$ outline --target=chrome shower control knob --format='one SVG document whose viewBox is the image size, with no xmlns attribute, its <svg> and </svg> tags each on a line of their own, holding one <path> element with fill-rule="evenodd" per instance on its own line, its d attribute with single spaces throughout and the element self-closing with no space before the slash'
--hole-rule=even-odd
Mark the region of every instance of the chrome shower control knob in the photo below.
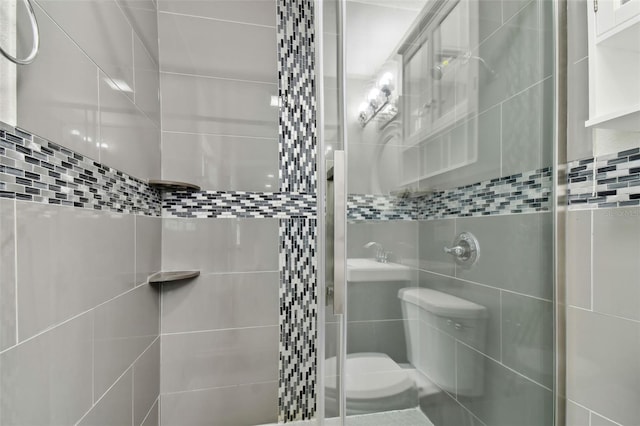
<svg viewBox="0 0 640 426">
<path fill-rule="evenodd" d="M 444 247 L 444 252 L 454 256 L 457 264 L 468 267 L 476 263 L 479 256 L 479 245 L 477 240 L 474 235 L 468 232 L 463 232 L 457 236 L 453 243 L 453 247 Z"/>
</svg>

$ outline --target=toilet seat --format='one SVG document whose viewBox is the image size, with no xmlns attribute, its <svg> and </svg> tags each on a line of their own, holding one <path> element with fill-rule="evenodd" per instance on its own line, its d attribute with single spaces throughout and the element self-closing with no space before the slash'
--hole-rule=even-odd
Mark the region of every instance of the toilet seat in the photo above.
<svg viewBox="0 0 640 426">
<path fill-rule="evenodd" d="M 386 354 L 378 353 L 357 353 L 347 355 L 345 381 L 345 389 L 348 403 L 370 401 L 393 398 L 401 395 L 404 404 L 406 393 L 417 394 L 415 382 L 409 373 L 403 369 Z M 337 395 L 336 356 L 326 360 L 326 377 L 325 388 L 327 397 L 334 399 Z"/>
</svg>

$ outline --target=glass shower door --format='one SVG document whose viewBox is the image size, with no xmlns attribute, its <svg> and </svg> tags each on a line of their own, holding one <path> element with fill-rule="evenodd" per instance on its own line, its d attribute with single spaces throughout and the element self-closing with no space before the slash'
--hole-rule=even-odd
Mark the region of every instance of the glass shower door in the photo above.
<svg viewBox="0 0 640 426">
<path fill-rule="evenodd" d="M 327 288 L 323 414 L 328 418 L 344 416 L 345 424 L 459 425 L 553 425 L 554 367 L 552 167 L 554 142 L 554 98 L 553 3 L 547 0 L 522 2 L 489 0 L 344 0 L 323 2 L 324 147 L 327 171 Z M 335 151 L 344 151 L 345 169 L 340 171 Z"/>
</svg>

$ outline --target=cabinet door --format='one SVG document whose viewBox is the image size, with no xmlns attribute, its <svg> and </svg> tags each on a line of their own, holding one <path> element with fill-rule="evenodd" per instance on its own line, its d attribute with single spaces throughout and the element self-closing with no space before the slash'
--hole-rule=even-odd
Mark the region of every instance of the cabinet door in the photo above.
<svg viewBox="0 0 640 426">
<path fill-rule="evenodd" d="M 597 0 L 596 25 L 597 35 L 601 35 L 621 24 L 637 16 L 640 16 L 640 0 Z"/>
</svg>

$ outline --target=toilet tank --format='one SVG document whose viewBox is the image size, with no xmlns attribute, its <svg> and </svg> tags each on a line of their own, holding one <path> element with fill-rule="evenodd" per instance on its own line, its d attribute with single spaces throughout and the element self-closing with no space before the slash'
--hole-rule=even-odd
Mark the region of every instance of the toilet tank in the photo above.
<svg viewBox="0 0 640 426">
<path fill-rule="evenodd" d="M 475 396 L 483 394 L 483 385 L 484 361 L 480 354 L 467 348 L 463 351 L 456 350 L 456 346 L 463 344 L 470 346 L 481 352 L 485 350 L 486 328 L 488 313 L 486 307 L 446 293 L 426 288 L 404 288 L 399 291 L 398 296 L 401 300 L 403 314 L 405 321 L 405 329 L 408 359 L 413 366 L 444 390 L 464 396 Z"/>
</svg>

